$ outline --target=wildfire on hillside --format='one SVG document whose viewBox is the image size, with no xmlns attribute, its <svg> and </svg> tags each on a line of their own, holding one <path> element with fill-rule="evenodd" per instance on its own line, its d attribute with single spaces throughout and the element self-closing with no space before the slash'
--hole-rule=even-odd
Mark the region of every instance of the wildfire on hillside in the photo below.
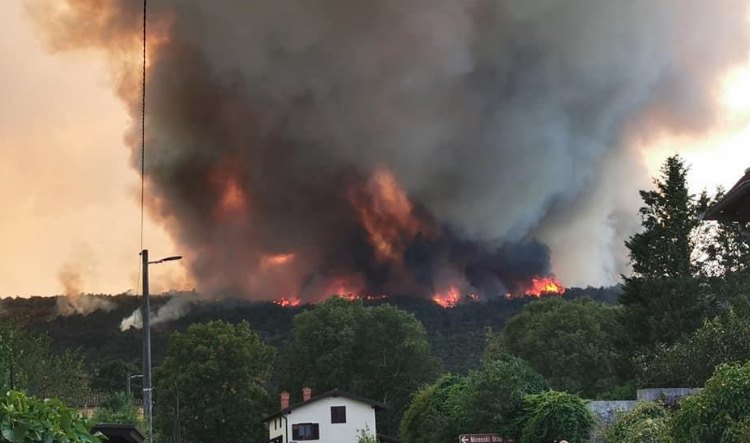
<svg viewBox="0 0 750 443">
<path fill-rule="evenodd" d="M 553 295 L 565 295 L 566 289 L 554 275 L 543 277 L 538 277 L 532 278 L 529 287 L 524 292 L 525 296 L 539 297 Z"/>
<path fill-rule="evenodd" d="M 273 301 L 273 303 L 281 307 L 295 307 L 299 306 L 301 303 L 300 299 L 294 298 L 290 299 L 290 298 L 283 297 L 281 298 Z"/>
<path fill-rule="evenodd" d="M 460 293 L 457 287 L 451 287 L 445 291 L 436 293 L 432 297 L 432 299 L 435 303 L 444 308 L 452 308 L 458 305 L 461 301 Z"/>
</svg>

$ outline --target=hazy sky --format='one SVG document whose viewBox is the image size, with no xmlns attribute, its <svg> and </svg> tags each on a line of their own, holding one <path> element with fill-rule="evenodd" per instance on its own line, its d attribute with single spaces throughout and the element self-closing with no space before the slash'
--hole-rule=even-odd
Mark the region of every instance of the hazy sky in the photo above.
<svg viewBox="0 0 750 443">
<path fill-rule="evenodd" d="M 138 277 L 140 239 L 139 235 L 138 176 L 129 165 L 129 150 L 124 146 L 123 136 L 129 119 L 122 105 L 112 94 L 107 70 L 100 56 L 94 53 L 82 53 L 57 56 L 47 54 L 24 13 L 21 0 L 3 0 L 0 5 L 0 98 L 0 199 L 2 210 L 0 221 L 0 296 L 57 295 L 63 291 L 59 273 L 71 270 L 80 273 L 80 291 L 118 293 L 134 288 Z M 147 223 L 145 233 L 146 243 L 154 255 L 175 253 L 165 233 L 152 223 Z M 159 273 L 168 271 L 155 268 L 154 285 L 162 287 Z"/>
<path fill-rule="evenodd" d="M 108 72 L 100 53 L 86 52 L 52 55 L 46 52 L 24 13 L 21 0 L 1 0 L 0 5 L 0 95 L 0 166 L 0 296 L 54 295 L 64 292 L 60 274 L 71 270 L 79 274 L 79 290 L 88 292 L 120 293 L 137 287 L 139 239 L 138 174 L 130 168 L 129 151 L 122 140 L 130 119 L 122 105 L 113 95 Z M 711 133 L 689 138 L 668 134 L 640 142 L 644 162 L 652 171 L 669 155 L 679 151 L 692 165 L 692 185 L 697 189 L 731 186 L 750 163 L 750 68 L 741 68 L 716 81 L 716 92 L 726 104 L 726 118 Z M 164 231 L 147 219 L 145 231 L 146 244 L 154 256 L 178 253 Z M 186 284 L 179 264 L 170 264 L 154 269 L 153 286 L 155 290 Z"/>
</svg>

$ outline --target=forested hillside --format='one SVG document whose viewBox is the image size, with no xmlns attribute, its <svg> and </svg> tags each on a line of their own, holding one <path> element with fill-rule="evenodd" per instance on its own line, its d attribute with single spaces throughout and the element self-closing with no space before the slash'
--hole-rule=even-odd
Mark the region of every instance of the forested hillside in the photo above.
<svg viewBox="0 0 750 443">
<path fill-rule="evenodd" d="M 109 360 L 124 360 L 138 366 L 141 354 L 141 330 L 120 331 L 120 322 L 139 307 L 140 297 L 123 294 L 114 296 L 98 295 L 114 302 L 115 308 L 108 312 L 96 311 L 88 315 L 58 316 L 55 298 L 42 297 L 6 299 L 1 302 L 0 319 L 13 321 L 32 332 L 47 334 L 51 338 L 53 349 L 60 351 L 78 349 L 86 356 L 87 364 L 94 366 Z M 425 327 L 435 356 L 441 361 L 444 369 L 453 372 L 463 372 L 476 366 L 484 349 L 486 336 L 489 331 L 500 331 L 506 322 L 534 298 L 509 300 L 502 298 L 486 302 L 470 302 L 447 310 L 431 301 L 406 297 L 366 302 L 370 305 L 392 304 L 412 313 Z M 292 321 L 295 315 L 310 307 L 282 307 L 270 302 L 251 302 L 240 300 L 224 300 L 219 302 L 195 302 L 186 316 L 174 321 L 154 325 L 152 335 L 154 360 L 157 365 L 162 360 L 170 333 L 176 330 L 185 330 L 190 324 L 215 320 L 223 320 L 234 324 L 244 320 L 270 345 L 282 350 L 291 340 Z M 588 297 L 607 303 L 614 303 L 620 291 L 618 287 L 606 288 L 569 289 L 563 298 L 570 299 Z M 153 309 L 157 309 L 168 300 L 169 296 L 158 296 L 153 299 Z M 198 298 L 190 294 L 178 294 L 177 297 Z"/>
</svg>

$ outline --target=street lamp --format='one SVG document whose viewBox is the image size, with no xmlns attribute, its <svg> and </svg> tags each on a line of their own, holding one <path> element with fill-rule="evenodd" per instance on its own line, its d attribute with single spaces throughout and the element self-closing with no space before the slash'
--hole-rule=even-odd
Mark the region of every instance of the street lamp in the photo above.
<svg viewBox="0 0 750 443">
<path fill-rule="evenodd" d="M 126 389 L 127 397 L 130 399 L 132 396 L 131 384 L 131 380 L 135 378 L 141 378 L 144 376 L 141 374 L 134 374 L 132 375 L 128 373 L 126 381 Z"/>
<path fill-rule="evenodd" d="M 148 249 L 143 249 L 140 254 L 142 258 L 143 294 L 142 316 L 143 336 L 143 390 L 144 412 L 147 422 L 148 442 L 153 443 L 153 426 L 152 379 L 151 356 L 150 319 L 150 305 L 149 292 L 148 265 L 153 264 L 158 264 L 170 261 L 180 260 L 182 256 L 170 256 L 154 261 L 148 261 Z"/>
</svg>

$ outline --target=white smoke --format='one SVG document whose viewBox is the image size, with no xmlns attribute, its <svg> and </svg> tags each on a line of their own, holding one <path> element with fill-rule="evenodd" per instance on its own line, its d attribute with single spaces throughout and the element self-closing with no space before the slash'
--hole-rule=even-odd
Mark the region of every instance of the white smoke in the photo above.
<svg viewBox="0 0 750 443">
<path fill-rule="evenodd" d="M 193 305 L 194 301 L 184 296 L 172 296 L 168 301 L 154 312 L 152 311 L 150 320 L 151 326 L 176 320 L 182 317 L 188 313 Z M 122 320 L 120 327 L 120 331 L 125 331 L 131 328 L 140 329 L 143 327 L 142 309 L 138 308 L 131 315 Z"/>
<path fill-rule="evenodd" d="M 56 298 L 57 315 L 68 316 L 75 314 L 86 315 L 98 310 L 109 312 L 115 308 L 115 304 L 104 295 L 83 294 L 82 289 L 84 280 L 83 273 L 87 268 L 80 262 L 73 264 L 71 261 L 62 267 L 58 274 L 58 278 L 64 289 L 64 295 Z"/>
<path fill-rule="evenodd" d="M 64 296 L 57 297 L 56 302 L 57 314 L 63 316 L 68 316 L 76 314 L 84 315 L 88 315 L 96 311 L 110 312 L 116 307 L 115 303 L 110 300 L 104 295 L 100 295 L 77 293 L 79 294 L 71 294 Z"/>
</svg>

